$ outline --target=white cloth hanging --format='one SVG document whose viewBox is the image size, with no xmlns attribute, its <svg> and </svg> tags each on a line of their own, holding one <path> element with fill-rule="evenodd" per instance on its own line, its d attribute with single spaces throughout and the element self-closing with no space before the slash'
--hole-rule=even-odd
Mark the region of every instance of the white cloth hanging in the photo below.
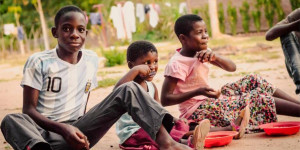
<svg viewBox="0 0 300 150">
<path fill-rule="evenodd" d="M 157 7 L 155 4 L 150 4 L 149 7 L 150 7 L 149 16 L 149 20 L 151 27 L 155 28 L 157 26 L 159 19 Z"/>
<path fill-rule="evenodd" d="M 136 25 L 134 5 L 133 2 L 129 1 L 125 2 L 123 8 L 124 20 L 126 27 L 127 35 L 128 35 L 127 37 L 130 41 L 132 38 L 132 33 L 136 32 Z"/>
<path fill-rule="evenodd" d="M 145 18 L 145 12 L 144 5 L 141 3 L 137 3 L 136 6 L 136 16 L 139 20 L 140 23 L 144 22 Z"/>
<path fill-rule="evenodd" d="M 116 29 L 117 35 L 117 39 L 124 39 L 125 37 L 125 31 L 123 23 L 123 20 L 121 14 L 121 9 L 115 6 L 112 6 L 111 9 L 109 18 L 112 19 L 113 24 L 115 29 Z"/>
<path fill-rule="evenodd" d="M 187 3 L 185 2 L 181 2 L 179 6 L 179 14 L 186 14 L 187 10 Z"/>
<path fill-rule="evenodd" d="M 17 31 L 17 30 L 14 24 L 4 24 L 3 29 L 4 27 L 4 34 L 7 35 L 13 34 L 16 35 Z"/>
</svg>

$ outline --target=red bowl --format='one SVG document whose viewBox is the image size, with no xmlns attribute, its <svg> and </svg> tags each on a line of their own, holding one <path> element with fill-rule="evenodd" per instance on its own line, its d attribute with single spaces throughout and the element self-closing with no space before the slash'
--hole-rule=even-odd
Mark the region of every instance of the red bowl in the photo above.
<svg viewBox="0 0 300 150">
<path fill-rule="evenodd" d="M 238 132 L 234 131 L 220 131 L 216 132 L 211 132 L 206 136 L 205 141 L 205 147 L 209 148 L 211 147 L 215 147 L 227 145 L 231 142 L 234 136 L 238 134 Z"/>
<path fill-rule="evenodd" d="M 298 131 L 299 133 L 300 126 L 300 122 L 290 121 L 286 122 L 277 122 L 265 124 L 258 126 L 262 129 L 264 129 L 265 133 L 268 135 L 292 135 L 297 133 Z"/>
</svg>

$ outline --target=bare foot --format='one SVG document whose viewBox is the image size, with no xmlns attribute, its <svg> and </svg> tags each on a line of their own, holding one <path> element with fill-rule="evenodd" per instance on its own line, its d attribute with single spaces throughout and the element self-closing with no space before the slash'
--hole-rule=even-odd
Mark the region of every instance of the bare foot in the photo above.
<svg viewBox="0 0 300 150">
<path fill-rule="evenodd" d="M 174 141 L 173 141 L 169 143 L 164 145 L 159 148 L 161 150 L 194 150 L 186 145 L 184 145 Z"/>
</svg>

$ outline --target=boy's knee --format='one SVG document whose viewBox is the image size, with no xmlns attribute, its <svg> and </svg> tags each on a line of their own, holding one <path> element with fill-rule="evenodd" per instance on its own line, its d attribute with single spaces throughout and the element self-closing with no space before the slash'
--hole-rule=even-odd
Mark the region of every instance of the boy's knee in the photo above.
<svg viewBox="0 0 300 150">
<path fill-rule="evenodd" d="M 15 122 L 17 122 L 17 120 L 24 119 L 29 120 L 30 118 L 28 115 L 19 113 L 15 113 L 17 114 L 9 114 L 4 117 L 1 123 L 1 129 L 5 127 L 7 124 L 11 124 Z"/>
</svg>

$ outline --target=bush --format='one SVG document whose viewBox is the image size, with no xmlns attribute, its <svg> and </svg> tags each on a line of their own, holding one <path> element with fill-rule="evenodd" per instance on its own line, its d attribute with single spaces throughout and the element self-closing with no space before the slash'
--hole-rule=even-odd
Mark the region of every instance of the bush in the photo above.
<svg viewBox="0 0 300 150">
<path fill-rule="evenodd" d="M 262 6 L 263 2 L 262 0 L 256 0 L 256 2 L 255 6 L 256 10 L 253 10 L 251 13 L 251 14 L 253 18 L 254 24 L 257 31 L 258 32 L 260 32 L 261 23 L 260 20 L 261 16 L 260 7 Z"/>
<path fill-rule="evenodd" d="M 245 33 L 248 33 L 249 31 L 249 23 L 250 19 L 249 12 L 249 5 L 247 1 L 244 1 L 242 7 L 240 8 L 240 12 L 242 16 L 242 25 Z"/>
<path fill-rule="evenodd" d="M 254 24 L 257 31 L 258 32 L 260 32 L 261 23 L 260 22 L 261 12 L 258 10 L 254 11 L 252 11 L 252 14 L 251 12 L 253 18 Z"/>
<path fill-rule="evenodd" d="M 225 19 L 224 12 L 223 3 L 219 3 L 218 6 L 218 16 L 220 31 L 223 33 L 225 33 Z"/>
<path fill-rule="evenodd" d="M 231 28 L 231 32 L 234 36 L 236 34 L 237 18 L 237 12 L 236 7 L 232 6 L 230 2 L 227 9 L 228 19 L 229 17 L 229 23 Z"/>
<path fill-rule="evenodd" d="M 281 1 L 279 0 L 275 0 L 274 4 L 276 9 L 276 11 L 278 18 L 279 21 L 284 19 L 285 17 L 285 15 L 281 5 Z"/>
<path fill-rule="evenodd" d="M 266 17 L 269 28 L 271 28 L 273 26 L 273 22 L 275 11 L 274 7 L 275 5 L 272 0 L 264 0 L 264 9 L 265 17 Z"/>
<path fill-rule="evenodd" d="M 208 4 L 206 4 L 203 9 L 202 7 L 200 10 L 200 12 L 198 10 L 198 9 L 193 10 L 193 13 L 199 15 L 199 13 L 200 13 L 201 18 L 203 19 L 206 25 L 206 26 L 209 36 L 213 35 L 212 34 L 211 31 L 212 33 L 211 27 L 211 23 L 209 17 L 210 19 L 209 12 Z"/>
<path fill-rule="evenodd" d="M 126 56 L 126 53 L 123 49 L 122 51 L 115 49 L 111 50 L 107 50 L 107 51 L 102 50 L 103 55 L 106 59 L 105 66 L 107 67 L 111 67 L 116 65 L 120 65 L 124 64 Z"/>
<path fill-rule="evenodd" d="M 294 10 L 300 7 L 300 1 L 298 0 L 290 0 L 291 5 L 293 10 Z"/>
</svg>

